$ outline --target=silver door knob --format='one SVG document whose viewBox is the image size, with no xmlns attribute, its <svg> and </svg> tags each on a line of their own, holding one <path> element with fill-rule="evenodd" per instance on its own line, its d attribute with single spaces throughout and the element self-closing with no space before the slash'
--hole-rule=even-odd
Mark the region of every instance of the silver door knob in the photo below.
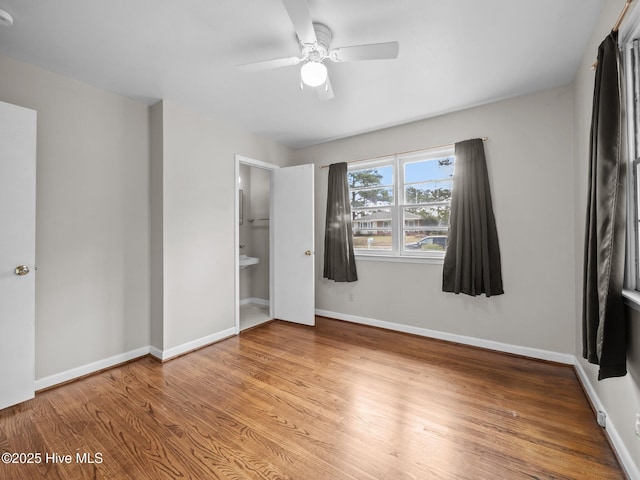
<svg viewBox="0 0 640 480">
<path fill-rule="evenodd" d="M 306 256 L 311 256 L 312 254 L 313 253 L 309 250 L 306 250 L 305 253 Z"/>
<path fill-rule="evenodd" d="M 30 271 L 29 267 L 25 265 L 20 265 L 16 267 L 14 271 L 16 275 L 21 276 L 27 275 Z"/>
</svg>

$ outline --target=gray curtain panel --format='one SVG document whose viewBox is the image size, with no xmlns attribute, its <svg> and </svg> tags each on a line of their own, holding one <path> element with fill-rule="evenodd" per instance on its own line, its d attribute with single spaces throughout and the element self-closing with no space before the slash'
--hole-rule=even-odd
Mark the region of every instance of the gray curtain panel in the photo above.
<svg viewBox="0 0 640 480">
<path fill-rule="evenodd" d="M 623 305 L 622 292 L 624 273 L 626 211 L 625 182 L 625 165 L 622 135 L 621 104 L 621 93 L 619 88 L 617 32 L 612 32 L 599 47 L 595 82 L 591 130 L 589 192 L 585 237 L 583 309 L 583 356 L 591 363 L 599 365 L 599 380 L 611 377 L 624 376 L 626 372 L 626 322 Z"/>
<path fill-rule="evenodd" d="M 352 282 L 357 281 L 357 274 L 353 246 L 351 212 L 346 163 L 337 163 L 329 166 L 326 222 L 324 252 L 324 277 L 338 282 Z"/>
<path fill-rule="evenodd" d="M 483 140 L 478 138 L 455 143 L 455 162 L 449 232 L 443 268 L 443 292 L 463 293 L 474 296 L 484 293 L 488 297 L 504 293 L 501 272 L 501 262 L 496 225 L 492 205 Z"/>
</svg>

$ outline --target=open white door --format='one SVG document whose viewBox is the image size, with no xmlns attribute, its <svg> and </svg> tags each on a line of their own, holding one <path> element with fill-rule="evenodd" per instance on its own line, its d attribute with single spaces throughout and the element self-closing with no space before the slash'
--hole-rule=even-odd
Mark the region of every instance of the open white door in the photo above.
<svg viewBox="0 0 640 480">
<path fill-rule="evenodd" d="M 13 405 L 34 397 L 35 387 L 35 219 L 36 131 L 36 111 L 0 102 L 0 294 L 0 409 Z"/>
<path fill-rule="evenodd" d="M 314 228 L 314 165 L 302 165 L 272 170 L 272 207 L 273 275 L 273 305 L 275 318 L 307 325 L 315 325 Z"/>
</svg>

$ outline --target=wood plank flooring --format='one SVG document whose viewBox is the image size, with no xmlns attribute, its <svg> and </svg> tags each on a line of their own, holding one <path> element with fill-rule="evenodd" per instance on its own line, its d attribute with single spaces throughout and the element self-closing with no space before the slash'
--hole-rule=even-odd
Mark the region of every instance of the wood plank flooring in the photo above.
<svg viewBox="0 0 640 480">
<path fill-rule="evenodd" d="M 481 479 L 625 479 L 581 389 L 572 368 L 318 317 L 315 329 L 276 321 L 164 364 L 146 358 L 37 395 L 35 399 L 0 412 L 0 452 L 41 454 L 40 464 L 0 464 L 0 479 L 254 479 L 330 480 Z"/>
</svg>

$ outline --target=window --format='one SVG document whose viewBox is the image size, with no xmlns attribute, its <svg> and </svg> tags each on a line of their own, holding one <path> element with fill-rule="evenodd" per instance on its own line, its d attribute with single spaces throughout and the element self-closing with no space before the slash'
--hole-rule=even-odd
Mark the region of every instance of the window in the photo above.
<svg viewBox="0 0 640 480">
<path fill-rule="evenodd" d="M 353 225 L 354 247 L 356 255 L 374 255 L 392 257 L 420 257 L 443 258 L 447 242 L 454 163 L 453 147 L 408 155 L 390 157 L 365 163 L 353 164 L 349 169 L 348 178 L 350 191 Z"/>
<path fill-rule="evenodd" d="M 629 152 L 629 163 L 627 173 L 629 180 L 627 184 L 628 202 L 628 236 L 629 240 L 627 248 L 627 286 L 640 291 L 640 268 L 638 264 L 640 249 L 640 237 L 638 233 L 640 202 L 640 107 L 640 41 L 636 39 L 627 43 L 625 59 L 627 78 L 627 115 L 629 138 L 628 148 Z"/>
</svg>

